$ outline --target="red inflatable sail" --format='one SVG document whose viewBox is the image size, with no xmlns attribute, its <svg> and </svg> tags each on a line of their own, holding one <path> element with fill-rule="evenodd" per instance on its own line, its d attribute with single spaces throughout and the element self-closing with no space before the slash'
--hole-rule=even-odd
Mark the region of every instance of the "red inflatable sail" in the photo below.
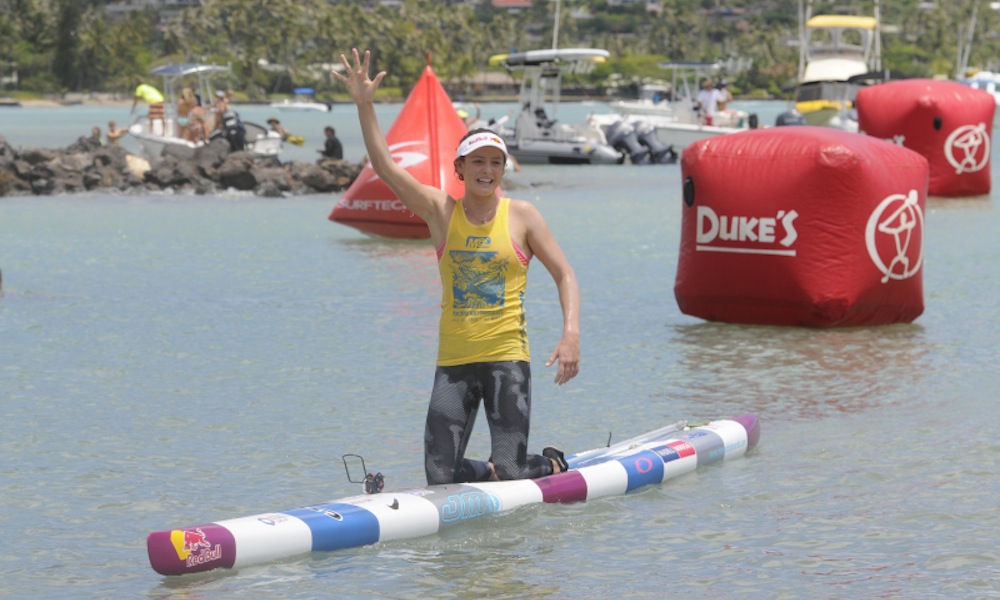
<svg viewBox="0 0 1000 600">
<path fill-rule="evenodd" d="M 394 160 L 406 169 L 420 182 L 440 188 L 456 198 L 464 195 L 464 184 L 455 176 L 453 165 L 455 150 L 467 129 L 429 64 L 406 100 L 396 120 L 385 135 Z M 429 238 L 429 232 L 425 222 L 408 210 L 392 191 L 375 173 L 370 164 L 365 166 L 353 184 L 345 192 L 328 217 L 332 221 L 352 227 L 369 234 L 395 238 Z"/>
<path fill-rule="evenodd" d="M 680 250 L 675 283 L 676 300 L 683 313 L 709 320 L 735 323 L 832 327 L 910 323 L 923 312 L 922 267 L 923 219 L 928 173 L 927 159 L 914 152 L 874 138 L 825 127 L 793 126 L 734 133 L 706 139 L 686 147 L 682 157 L 683 197 Z"/>
<path fill-rule="evenodd" d="M 920 153 L 928 160 L 930 170 L 928 194 L 950 197 L 984 195 L 990 193 L 990 165 L 992 128 L 996 104 L 991 94 L 955 82 L 924 79 L 914 79 L 886 83 L 862 88 L 857 95 L 859 127 L 867 135 L 888 140 Z"/>
</svg>

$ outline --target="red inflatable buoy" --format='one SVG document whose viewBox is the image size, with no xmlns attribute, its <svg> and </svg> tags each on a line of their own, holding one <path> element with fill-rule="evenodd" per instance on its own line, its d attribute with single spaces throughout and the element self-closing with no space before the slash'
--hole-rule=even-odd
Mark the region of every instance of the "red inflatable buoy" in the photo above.
<svg viewBox="0 0 1000 600">
<path fill-rule="evenodd" d="M 686 147 L 682 157 L 683 198 L 680 251 L 674 292 L 681 312 L 708 320 L 738 323 L 826 327 L 910 323 L 923 312 L 922 270 L 923 218 L 928 176 L 928 162 L 919 154 L 870 137 L 824 127 L 798 126 L 735 133 L 706 139 Z"/>
<path fill-rule="evenodd" d="M 992 127 L 996 105 L 991 94 L 955 82 L 924 79 L 894 81 L 859 89 L 856 102 L 860 130 L 871 136 L 888 140 L 920 153 L 928 160 L 930 169 L 928 193 L 933 196 L 959 197 L 989 194 L 991 186 L 990 166 Z"/>
<path fill-rule="evenodd" d="M 419 182 L 443 189 L 456 199 L 464 195 L 464 184 L 455 176 L 453 164 L 456 149 L 467 128 L 429 64 L 409 95 L 397 118 L 386 134 L 386 140 L 395 162 L 405 167 Z M 373 235 L 396 238 L 429 238 L 429 231 L 425 222 L 408 210 L 368 164 L 363 169 L 332 210 L 329 219 Z"/>
</svg>

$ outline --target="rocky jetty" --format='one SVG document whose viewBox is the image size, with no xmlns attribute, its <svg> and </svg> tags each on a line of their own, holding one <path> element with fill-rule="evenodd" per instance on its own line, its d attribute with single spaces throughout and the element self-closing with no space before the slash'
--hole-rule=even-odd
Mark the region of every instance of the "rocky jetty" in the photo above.
<svg viewBox="0 0 1000 600">
<path fill-rule="evenodd" d="M 63 149 L 30 148 L 18 151 L 11 147 L 4 137 L 0 135 L 0 196 L 64 194 L 103 189 L 124 191 L 162 190 L 169 189 L 205 194 L 228 189 L 248 191 L 260 196 L 279 197 L 304 194 L 337 192 L 345 190 L 360 173 L 362 165 L 334 159 L 322 159 L 314 163 L 303 161 L 282 162 L 273 157 L 259 158 L 248 152 L 231 152 L 227 141 L 219 138 L 196 150 L 193 158 L 185 159 L 174 156 L 167 151 L 163 156 L 148 160 L 129 153 L 121 146 L 105 146 L 85 136 Z"/>
</svg>

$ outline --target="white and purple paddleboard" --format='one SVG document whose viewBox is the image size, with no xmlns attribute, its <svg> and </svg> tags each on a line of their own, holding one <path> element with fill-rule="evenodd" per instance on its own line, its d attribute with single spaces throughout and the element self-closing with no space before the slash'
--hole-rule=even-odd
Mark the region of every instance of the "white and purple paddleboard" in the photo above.
<svg viewBox="0 0 1000 600">
<path fill-rule="evenodd" d="M 535 503 L 570 503 L 623 494 L 646 485 L 660 483 L 705 465 L 742 456 L 759 441 L 759 422 L 755 415 L 744 415 L 691 428 L 683 421 L 613 445 L 567 457 L 570 471 L 537 479 L 429 486 L 346 498 L 287 511 L 267 513 L 177 529 L 152 532 L 146 540 L 152 569 L 163 575 L 179 575 L 221 568 L 236 568 L 317 551 L 328 551 L 433 534 L 446 526 Z"/>
</svg>

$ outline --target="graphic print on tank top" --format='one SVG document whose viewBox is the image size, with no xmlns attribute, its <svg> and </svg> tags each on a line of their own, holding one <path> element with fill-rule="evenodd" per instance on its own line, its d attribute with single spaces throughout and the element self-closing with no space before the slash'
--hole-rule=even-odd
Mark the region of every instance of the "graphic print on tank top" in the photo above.
<svg viewBox="0 0 1000 600">
<path fill-rule="evenodd" d="M 451 280 L 454 300 L 454 317 L 486 316 L 482 311 L 496 311 L 497 318 L 505 303 L 507 259 L 499 256 L 496 251 L 451 250 L 449 254 L 453 263 Z"/>
</svg>

